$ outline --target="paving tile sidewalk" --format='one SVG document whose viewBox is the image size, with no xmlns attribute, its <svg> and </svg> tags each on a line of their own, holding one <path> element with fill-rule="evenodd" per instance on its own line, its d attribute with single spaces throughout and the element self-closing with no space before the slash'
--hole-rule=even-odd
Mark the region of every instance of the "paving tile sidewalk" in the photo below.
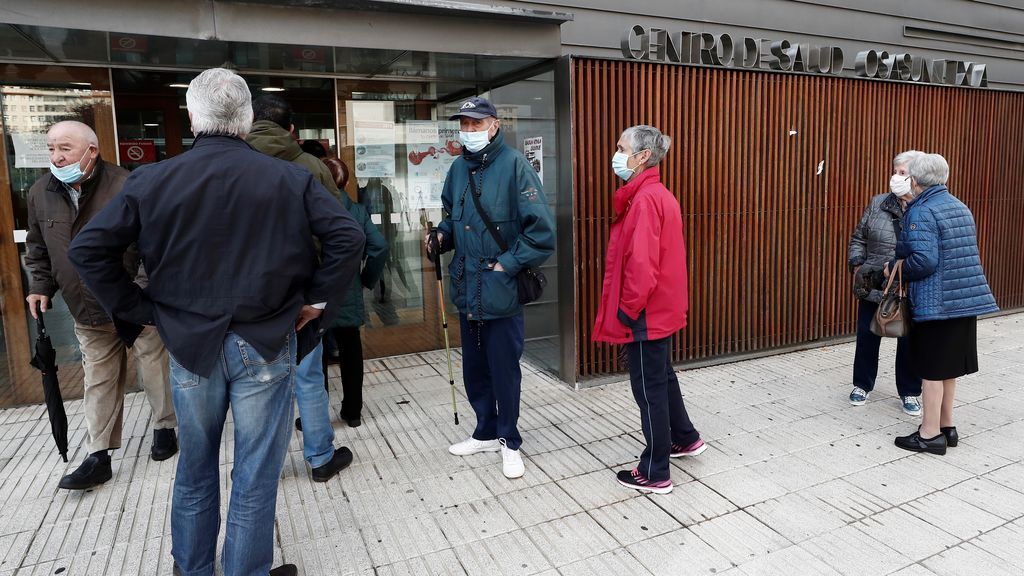
<svg viewBox="0 0 1024 576">
<path fill-rule="evenodd" d="M 982 373 L 961 380 L 956 414 L 962 443 L 943 457 L 909 454 L 893 447 L 893 437 L 910 432 L 918 421 L 901 413 L 893 384 L 893 342 L 884 343 L 878 386 L 865 407 L 853 408 L 847 402 L 854 345 L 850 343 L 680 373 L 689 412 L 711 448 L 699 457 L 673 461 L 674 493 L 645 497 L 616 485 L 613 471 L 634 464 L 643 445 L 638 412 L 626 382 L 576 391 L 526 367 L 521 420 L 527 476 L 513 482 L 502 477 L 497 453 L 458 458 L 447 455 L 447 445 L 467 436 L 473 419 L 463 391 L 457 390 L 462 426 L 453 425 L 443 351 L 368 361 L 363 426 L 354 430 L 336 422 L 337 442 L 353 448 L 355 464 L 327 484 L 313 484 L 303 459 L 299 432 L 292 439 L 279 492 L 275 558 L 300 565 L 300 575 L 419 575 L 435 574 L 579 576 L 594 574 L 669 575 L 1021 575 L 1024 568 L 1024 313 L 982 321 L 978 326 Z M 71 464 L 62 464 L 53 447 L 42 405 L 0 411 L 0 575 L 171 575 L 169 512 L 176 459 L 160 463 L 149 461 L 149 407 L 139 392 L 126 398 L 125 447 L 113 453 L 114 477 L 105 487 L 82 493 L 56 490 L 57 480 L 84 458 L 82 402 L 69 402 Z M 221 477 L 226 511 L 232 444 L 229 423 L 222 452 Z M 338 413 L 340 382 L 332 378 L 332 414 Z"/>
</svg>

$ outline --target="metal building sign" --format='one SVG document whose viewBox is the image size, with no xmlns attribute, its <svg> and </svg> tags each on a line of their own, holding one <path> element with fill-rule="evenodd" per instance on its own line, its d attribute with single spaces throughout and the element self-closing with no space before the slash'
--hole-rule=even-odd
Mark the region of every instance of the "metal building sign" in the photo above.
<svg viewBox="0 0 1024 576">
<path fill-rule="evenodd" d="M 745 37 L 737 42 L 728 34 L 694 33 L 633 25 L 625 30 L 621 39 L 621 52 L 626 59 L 677 63 L 837 75 L 844 75 L 845 56 L 842 48 L 835 46 L 820 46 L 807 43 L 794 44 L 787 40 L 775 40 Z M 873 49 L 859 52 L 854 59 L 854 76 L 911 82 L 957 86 L 988 87 L 987 66 L 981 63 L 939 59 L 932 60 L 906 53 L 893 53 Z"/>
</svg>

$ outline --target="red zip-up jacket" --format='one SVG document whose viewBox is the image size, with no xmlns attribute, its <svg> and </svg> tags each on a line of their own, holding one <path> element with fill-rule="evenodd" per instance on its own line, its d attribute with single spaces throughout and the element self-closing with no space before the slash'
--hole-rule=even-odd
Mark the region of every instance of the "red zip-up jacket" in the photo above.
<svg viewBox="0 0 1024 576">
<path fill-rule="evenodd" d="M 616 217 L 611 226 L 600 305 L 593 332 L 593 340 L 619 344 L 636 341 L 657 340 L 670 336 L 685 327 L 688 308 L 688 288 L 686 254 L 680 205 L 673 195 L 661 182 L 659 168 L 653 167 L 640 172 L 614 193 L 613 200 Z"/>
</svg>

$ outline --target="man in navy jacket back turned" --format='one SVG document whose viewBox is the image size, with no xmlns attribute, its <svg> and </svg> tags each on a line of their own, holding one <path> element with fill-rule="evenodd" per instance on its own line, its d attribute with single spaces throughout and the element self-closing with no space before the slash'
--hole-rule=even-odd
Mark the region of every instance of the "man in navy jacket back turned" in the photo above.
<svg viewBox="0 0 1024 576">
<path fill-rule="evenodd" d="M 222 560 L 225 575 L 295 574 L 295 566 L 287 565 L 270 570 L 273 557 L 273 531 L 278 483 L 290 435 L 297 354 L 297 331 L 329 323 L 336 299 L 357 275 L 365 239 L 360 227 L 332 196 L 305 169 L 257 152 L 244 141 L 253 119 L 250 91 L 242 78 L 225 68 L 206 70 L 191 82 L 186 97 L 195 140 L 192 150 L 177 157 L 133 171 L 122 191 L 76 238 L 68 254 L 78 272 L 129 341 L 140 325 L 155 324 L 170 353 L 172 397 L 179 417 L 180 452 L 172 500 L 172 550 L 177 572 L 184 576 L 213 575 L 219 522 L 219 448 L 227 411 L 231 407 L 234 429 L 232 488 Z M 120 263 L 124 249 L 135 242 L 150 278 L 146 290 L 133 283 Z M 319 260 L 313 237 L 321 243 Z"/>
</svg>

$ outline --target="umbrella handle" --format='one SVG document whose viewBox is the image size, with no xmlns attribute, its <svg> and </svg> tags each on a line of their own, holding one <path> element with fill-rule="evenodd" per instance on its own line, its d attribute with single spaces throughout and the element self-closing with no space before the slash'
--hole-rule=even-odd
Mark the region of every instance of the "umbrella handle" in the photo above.
<svg viewBox="0 0 1024 576">
<path fill-rule="evenodd" d="M 41 305 L 40 301 L 35 303 L 36 311 L 36 319 L 37 329 L 41 335 L 45 335 L 46 331 L 45 323 L 43 319 L 43 312 L 41 309 Z"/>
</svg>

